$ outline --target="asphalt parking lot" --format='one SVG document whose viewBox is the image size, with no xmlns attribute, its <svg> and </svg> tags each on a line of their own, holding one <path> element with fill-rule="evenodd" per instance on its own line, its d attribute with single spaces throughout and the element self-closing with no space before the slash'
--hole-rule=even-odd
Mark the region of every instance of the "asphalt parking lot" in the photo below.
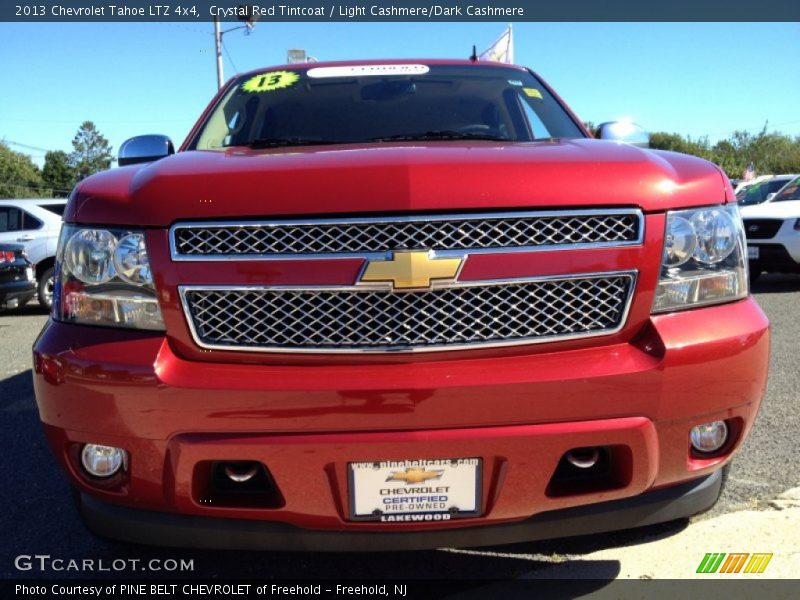
<svg viewBox="0 0 800 600">
<path fill-rule="evenodd" d="M 0 313 L 0 405 L 5 455 L 0 464 L 3 485 L 1 494 L 0 529 L 3 533 L 2 577 L 74 577 L 92 575 L 76 573 L 25 573 L 14 569 L 14 557 L 21 554 L 48 554 L 54 557 L 106 559 L 123 558 L 185 558 L 195 560 L 193 576 L 303 579 L 314 578 L 395 578 L 399 576 L 464 579 L 477 577 L 498 579 L 536 577 L 537 571 L 558 563 L 568 565 L 571 560 L 599 549 L 633 545 L 680 532 L 694 523 L 679 522 L 621 533 L 557 541 L 531 543 L 468 553 L 445 551 L 375 554 L 303 554 L 220 552 L 141 547 L 108 542 L 93 537 L 84 530 L 73 507 L 67 483 L 51 457 L 40 430 L 31 381 L 30 347 L 47 318 L 35 303 L 22 310 Z M 725 491 L 719 503 L 696 521 L 735 511 L 764 508 L 778 494 L 800 483 L 796 446 L 800 415 L 796 392 L 800 387 L 800 318 L 800 276 L 766 275 L 753 286 L 754 295 L 771 320 L 773 335 L 769 388 L 754 430 L 733 464 Z M 176 576 L 168 573 L 141 573 L 145 576 Z M 607 577 L 615 577 L 612 565 Z"/>
</svg>

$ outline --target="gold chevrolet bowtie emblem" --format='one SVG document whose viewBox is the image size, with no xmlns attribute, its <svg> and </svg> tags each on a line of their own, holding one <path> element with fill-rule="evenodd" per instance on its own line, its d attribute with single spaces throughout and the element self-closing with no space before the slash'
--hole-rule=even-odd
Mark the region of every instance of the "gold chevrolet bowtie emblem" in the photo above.
<svg viewBox="0 0 800 600">
<path fill-rule="evenodd" d="M 444 470 L 438 470 L 428 471 L 424 468 L 419 468 L 409 467 L 404 471 L 396 472 L 392 472 L 390 476 L 386 479 L 387 482 L 392 481 L 402 481 L 411 484 L 422 483 L 429 480 L 440 479 Z"/>
<path fill-rule="evenodd" d="M 453 279 L 457 274 L 462 261 L 462 258 L 433 258 L 428 251 L 400 251 L 394 252 L 391 260 L 370 260 L 360 279 L 361 282 L 391 282 L 396 289 L 429 288 L 433 279 Z"/>
</svg>

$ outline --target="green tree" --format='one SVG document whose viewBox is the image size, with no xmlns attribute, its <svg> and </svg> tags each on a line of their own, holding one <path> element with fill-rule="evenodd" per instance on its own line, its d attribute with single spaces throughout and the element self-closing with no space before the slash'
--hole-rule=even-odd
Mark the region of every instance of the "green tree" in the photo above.
<svg viewBox="0 0 800 600">
<path fill-rule="evenodd" d="M 674 133 L 656 132 L 651 134 L 650 139 L 650 148 L 659 149 L 689 154 L 712 160 L 712 153 L 707 138 L 700 138 L 694 141 L 690 137 L 684 138 L 680 135 Z"/>
<path fill-rule="evenodd" d="M 767 124 L 756 134 L 745 131 L 735 131 L 726 139 L 721 140 L 711 146 L 706 137 L 695 140 L 673 133 L 658 132 L 651 135 L 651 148 L 675 151 L 702 157 L 717 164 L 732 178 L 740 178 L 749 163 L 753 163 L 757 174 L 800 173 L 800 136 L 794 138 L 778 132 L 767 132 Z"/>
<path fill-rule="evenodd" d="M 0 198 L 27 198 L 48 196 L 49 190 L 43 190 L 43 180 L 39 169 L 29 156 L 12 150 L 5 144 L 0 141 Z"/>
<path fill-rule="evenodd" d="M 51 189 L 54 197 L 67 197 L 75 183 L 75 173 L 70 164 L 70 158 L 64 151 L 50 151 L 46 153 L 44 165 L 42 171 L 42 176 L 45 185 Z"/>
<path fill-rule="evenodd" d="M 744 131 L 736 131 L 726 140 L 722 140 L 715 145 L 714 152 L 715 161 L 731 176 L 739 176 L 749 163 L 753 163 L 757 174 L 773 174 L 798 172 L 800 168 L 800 141 L 778 132 L 768 132 L 766 123 L 758 133 L 754 134 Z"/>
<path fill-rule="evenodd" d="M 748 159 L 734 144 L 730 139 L 721 140 L 714 145 L 713 150 L 713 161 L 717 164 L 732 178 L 740 178 L 747 167 L 748 163 Z"/>
<path fill-rule="evenodd" d="M 70 155 L 70 163 L 77 182 L 95 173 L 109 168 L 112 160 L 112 149 L 107 140 L 97 129 L 92 121 L 84 121 L 72 141 L 74 150 Z"/>
</svg>

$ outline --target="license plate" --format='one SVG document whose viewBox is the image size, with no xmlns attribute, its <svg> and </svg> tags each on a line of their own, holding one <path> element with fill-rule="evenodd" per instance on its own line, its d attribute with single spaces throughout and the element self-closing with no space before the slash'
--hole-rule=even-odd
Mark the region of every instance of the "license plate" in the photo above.
<svg viewBox="0 0 800 600">
<path fill-rule="evenodd" d="M 350 517 L 354 520 L 371 520 L 385 522 L 420 522 L 449 520 L 453 518 L 475 516 L 480 513 L 481 459 L 477 458 L 383 461 L 349 463 Z"/>
<path fill-rule="evenodd" d="M 26 276 L 27 280 L 32 281 L 34 280 L 34 275 L 33 270 L 31 267 L 27 267 L 26 270 Z"/>
<path fill-rule="evenodd" d="M 747 249 L 748 255 L 748 259 L 752 260 L 756 260 L 759 259 L 759 247 L 757 246 L 748 246 Z"/>
</svg>

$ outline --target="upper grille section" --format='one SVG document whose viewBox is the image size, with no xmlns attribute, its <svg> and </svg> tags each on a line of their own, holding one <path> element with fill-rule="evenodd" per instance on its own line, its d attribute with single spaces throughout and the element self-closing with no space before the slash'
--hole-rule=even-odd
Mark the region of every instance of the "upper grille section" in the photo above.
<svg viewBox="0 0 800 600">
<path fill-rule="evenodd" d="M 383 254 L 389 251 L 421 248 L 440 251 L 502 251 L 548 247 L 600 246 L 637 244 L 642 240 L 642 214 L 637 210 L 617 209 L 611 210 L 499 213 L 476 215 L 443 215 L 400 217 L 377 217 L 349 219 L 230 223 L 180 223 L 172 227 L 171 238 L 173 259 L 182 260 L 207 260 L 217 258 L 234 258 L 239 259 L 281 257 L 299 255 L 358 255 Z"/>
<path fill-rule="evenodd" d="M 372 290 L 355 287 L 324 289 L 250 287 L 238 288 L 214 287 L 180 289 L 195 341 L 203 347 L 227 350 L 291 352 L 367 352 L 446 350 L 468 347 L 519 344 L 613 333 L 623 327 L 635 280 L 635 273 L 613 273 L 526 281 L 488 282 L 397 294 L 387 290 Z"/>
</svg>

